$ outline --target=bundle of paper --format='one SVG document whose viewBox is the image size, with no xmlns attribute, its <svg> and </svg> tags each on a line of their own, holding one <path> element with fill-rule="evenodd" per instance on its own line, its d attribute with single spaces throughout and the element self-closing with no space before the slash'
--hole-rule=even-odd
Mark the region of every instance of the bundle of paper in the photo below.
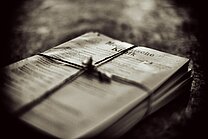
<svg viewBox="0 0 208 139">
<path fill-rule="evenodd" d="M 125 133 L 139 121 L 148 115 L 162 107 L 183 92 L 181 89 L 186 87 L 190 80 L 190 72 L 188 69 L 188 59 L 148 48 L 140 46 L 136 46 L 110 38 L 101 34 L 92 32 L 83 35 L 72 40 L 50 49 L 47 51 L 12 64 L 4 68 L 4 97 L 3 101 L 11 113 L 23 121 L 36 128 L 51 135 L 62 138 L 82 138 L 99 136 L 100 137 L 117 137 Z"/>
</svg>

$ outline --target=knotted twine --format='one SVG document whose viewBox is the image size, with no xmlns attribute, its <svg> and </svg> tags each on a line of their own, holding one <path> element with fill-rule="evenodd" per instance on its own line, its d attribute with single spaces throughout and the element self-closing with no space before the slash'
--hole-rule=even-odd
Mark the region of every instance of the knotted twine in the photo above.
<svg viewBox="0 0 208 139">
<path fill-rule="evenodd" d="M 125 84 L 135 86 L 147 92 L 148 94 L 147 98 L 142 101 L 148 100 L 147 107 L 147 109 L 144 115 L 145 118 L 148 114 L 149 114 L 151 105 L 151 97 L 153 93 L 150 92 L 150 89 L 149 89 L 144 85 L 130 79 L 124 78 L 121 77 L 116 75 L 112 75 L 106 72 L 99 71 L 98 68 L 99 67 L 108 62 L 124 54 L 130 50 L 135 48 L 139 46 L 134 45 L 132 46 L 114 54 L 104 58 L 104 59 L 98 61 L 93 64 L 93 60 L 92 57 L 89 58 L 83 61 L 81 65 L 62 59 L 51 56 L 46 55 L 42 53 L 36 55 L 38 55 L 44 57 L 48 59 L 61 62 L 67 65 L 68 66 L 78 69 L 79 69 L 79 71 L 65 79 L 65 80 L 58 85 L 51 89 L 52 90 L 47 91 L 42 95 L 36 99 L 30 102 L 15 112 L 14 113 L 15 116 L 19 117 L 37 105 L 50 96 L 56 91 L 62 87 L 63 86 L 70 83 L 80 76 L 84 74 L 84 73 L 98 75 L 99 80 L 105 82 L 110 82 L 111 80 Z"/>
</svg>

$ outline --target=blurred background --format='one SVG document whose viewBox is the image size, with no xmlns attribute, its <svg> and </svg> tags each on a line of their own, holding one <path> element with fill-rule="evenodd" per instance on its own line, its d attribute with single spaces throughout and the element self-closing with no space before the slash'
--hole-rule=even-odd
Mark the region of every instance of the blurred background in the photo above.
<svg viewBox="0 0 208 139">
<path fill-rule="evenodd" d="M 207 125 L 207 117 L 206 117 L 208 97 L 207 90 L 207 75 L 208 71 L 206 65 L 207 59 L 207 36 L 206 5 L 203 0 L 118 0 L 18 0 L 16 1 L 10 0 L 1 3 L 1 44 L 0 51 L 1 67 L 44 51 L 50 48 L 90 31 L 96 31 L 116 39 L 137 45 L 140 44 L 159 50 L 189 58 L 191 59 L 190 66 L 193 70 L 193 81 L 188 95 L 180 97 L 169 105 L 146 119 L 137 125 L 122 138 L 162 138 L 166 139 L 175 138 L 199 138 L 205 136 L 207 128 L 202 128 Z M 24 138 L 32 137 L 37 138 L 51 138 L 46 135 L 42 134 L 8 115 L 2 112 L 1 118 L 2 126 L 4 129 L 1 134 L 9 138 L 12 136 Z"/>
</svg>

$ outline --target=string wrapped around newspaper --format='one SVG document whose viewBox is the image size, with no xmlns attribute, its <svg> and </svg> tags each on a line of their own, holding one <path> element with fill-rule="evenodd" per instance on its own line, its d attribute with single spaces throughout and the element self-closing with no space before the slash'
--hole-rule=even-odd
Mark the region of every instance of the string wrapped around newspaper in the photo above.
<svg viewBox="0 0 208 139">
<path fill-rule="evenodd" d="M 82 65 L 81 65 L 67 61 L 63 59 L 58 58 L 51 56 L 46 55 L 41 53 L 39 54 L 38 55 L 49 59 L 61 62 L 69 66 L 80 70 L 74 74 L 70 76 L 66 79 L 60 84 L 52 89 L 44 93 L 44 94 L 33 101 L 24 106 L 14 113 L 17 117 L 19 117 L 40 103 L 51 95 L 57 90 L 64 86 L 64 85 L 68 84 L 73 81 L 80 76 L 85 73 L 92 75 L 94 75 L 98 77 L 100 81 L 105 82 L 111 82 L 111 80 L 122 83 L 123 84 L 132 85 L 138 87 L 143 90 L 147 92 L 148 94 L 147 98 L 142 101 L 146 101 L 147 99 L 147 109 L 143 117 L 145 117 L 149 114 L 151 107 L 151 97 L 153 93 L 144 85 L 130 79 L 119 77 L 120 76 L 110 74 L 106 72 L 102 72 L 98 70 L 98 67 L 124 54 L 130 50 L 133 49 L 139 46 L 134 45 L 130 47 L 105 58 L 101 60 L 96 62 L 93 65 L 93 59 L 94 58 L 90 57 L 82 62 Z"/>
</svg>

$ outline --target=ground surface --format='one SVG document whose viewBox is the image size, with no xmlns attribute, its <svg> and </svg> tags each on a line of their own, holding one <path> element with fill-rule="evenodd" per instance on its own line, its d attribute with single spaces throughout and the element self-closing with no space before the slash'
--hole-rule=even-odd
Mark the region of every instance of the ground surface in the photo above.
<svg viewBox="0 0 208 139">
<path fill-rule="evenodd" d="M 89 31 L 97 31 L 114 38 L 134 44 L 142 44 L 152 48 L 160 50 L 177 55 L 186 57 L 191 59 L 190 66 L 193 70 L 193 81 L 189 96 L 182 96 L 164 109 L 156 113 L 140 123 L 122 138 L 172 138 L 194 137 L 202 135 L 204 130 L 202 127 L 206 111 L 204 109 L 207 100 L 206 87 L 207 82 L 206 77 L 206 40 L 203 35 L 203 28 L 198 26 L 201 25 L 201 11 L 195 11 L 201 8 L 194 1 L 186 5 L 186 0 L 180 2 L 176 1 L 160 0 L 113 0 L 109 1 L 101 0 L 30 0 L 11 3 L 9 5 L 12 9 L 5 18 L 10 22 L 4 24 L 8 29 L 5 33 L 5 46 L 0 48 L 2 50 L 7 46 L 8 53 L 6 57 L 2 56 L 4 59 L 2 66 L 44 51 L 61 43 L 71 39 Z M 20 129 L 20 132 L 24 133 L 25 129 Z M 8 122 L 13 126 L 12 122 Z"/>
</svg>

